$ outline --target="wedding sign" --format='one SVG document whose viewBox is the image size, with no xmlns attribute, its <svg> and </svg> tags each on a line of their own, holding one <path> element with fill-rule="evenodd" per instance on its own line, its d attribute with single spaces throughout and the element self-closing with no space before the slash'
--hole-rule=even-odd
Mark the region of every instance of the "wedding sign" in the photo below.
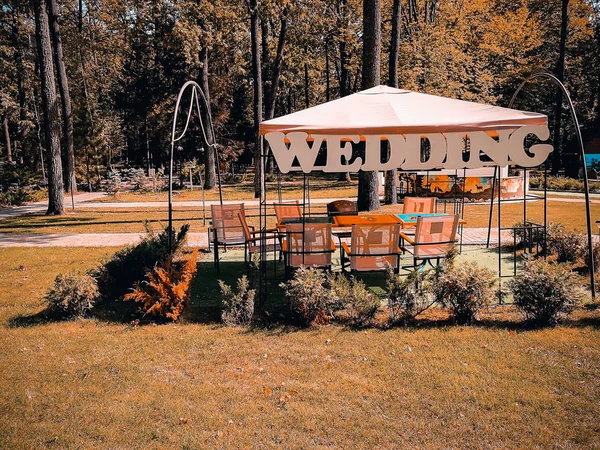
<svg viewBox="0 0 600 450">
<path fill-rule="evenodd" d="M 299 169 L 306 173 L 316 170 L 327 172 L 383 171 L 397 168 L 411 171 L 441 169 L 471 169 L 489 166 L 505 166 L 510 164 L 522 167 L 535 167 L 544 162 L 553 149 L 551 145 L 542 143 L 535 144 L 526 149 L 526 138 L 531 135 L 542 141 L 548 140 L 550 134 L 547 126 L 529 125 L 514 129 L 498 130 L 496 139 L 483 131 L 443 133 L 430 133 L 415 135 L 367 135 L 363 136 L 355 135 L 329 135 L 309 134 L 305 132 L 273 132 L 264 135 L 271 148 L 279 169 L 283 173 L 298 169 L 294 164 L 295 159 L 299 165 Z M 352 143 L 358 144 L 362 139 L 364 143 L 364 155 L 353 157 Z M 326 150 L 326 163 L 322 166 L 316 166 L 318 153 L 324 143 Z M 422 140 L 430 141 L 427 160 L 422 159 Z M 381 147 L 383 141 L 389 142 L 389 157 L 383 161 Z M 482 159 L 482 154 L 488 156 Z"/>
</svg>

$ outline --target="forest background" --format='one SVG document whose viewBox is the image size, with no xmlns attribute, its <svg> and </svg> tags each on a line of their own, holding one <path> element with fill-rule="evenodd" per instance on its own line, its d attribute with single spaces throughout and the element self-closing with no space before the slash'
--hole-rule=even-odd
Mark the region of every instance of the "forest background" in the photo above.
<svg viewBox="0 0 600 450">
<path fill-rule="evenodd" d="M 208 1 L 120 0 L 5 0 L 0 13 L 0 114 L 4 138 L 0 145 L 0 158 L 37 174 L 59 157 L 65 188 L 95 189 L 111 164 L 124 164 L 148 169 L 166 167 L 176 93 L 186 80 L 197 80 L 210 102 L 216 135 L 207 135 L 209 141 L 217 140 L 224 164 L 251 164 L 256 147 L 258 122 L 351 94 L 363 86 L 363 8 L 376 3 L 358 0 L 216 0 Z M 600 2 L 588 0 L 381 0 L 381 83 L 425 93 L 505 106 L 521 81 L 535 72 L 548 71 L 564 81 L 571 93 L 587 141 L 600 133 Z M 557 89 L 542 82 L 532 85 L 521 94 L 515 107 L 548 114 L 555 147 L 551 162 L 551 172 L 577 176 L 579 161 L 574 152 L 573 126 Z M 205 186 L 215 187 L 214 162 L 198 127 L 179 143 L 177 161 L 197 159 L 206 164 Z M 56 79 L 54 114 L 45 110 L 44 65 L 40 55 L 45 44 L 52 49 Z M 38 22 L 46 11 L 52 40 L 46 42 Z M 43 138 L 51 127 L 60 138 L 60 149 L 52 151 L 52 140 Z"/>
</svg>

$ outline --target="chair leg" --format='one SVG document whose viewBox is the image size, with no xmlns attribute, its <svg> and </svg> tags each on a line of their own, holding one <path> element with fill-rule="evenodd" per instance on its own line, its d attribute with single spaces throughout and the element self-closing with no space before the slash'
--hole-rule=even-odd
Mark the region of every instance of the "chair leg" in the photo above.
<svg viewBox="0 0 600 450">
<path fill-rule="evenodd" d="M 218 243 L 215 242 L 213 245 L 214 252 L 213 250 L 214 256 L 214 264 L 218 275 L 219 273 L 220 275 L 219 257 L 219 254 Z"/>
</svg>

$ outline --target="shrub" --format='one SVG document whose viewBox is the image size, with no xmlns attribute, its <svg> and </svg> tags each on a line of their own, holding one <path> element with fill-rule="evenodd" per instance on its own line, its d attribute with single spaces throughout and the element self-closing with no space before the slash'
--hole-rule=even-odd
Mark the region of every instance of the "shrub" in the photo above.
<svg viewBox="0 0 600 450">
<path fill-rule="evenodd" d="M 380 306 L 380 299 L 370 291 L 362 281 L 354 279 L 350 280 L 342 274 L 332 274 L 327 277 L 331 288 L 332 310 L 343 309 L 348 315 L 348 319 L 351 324 L 355 326 L 363 326 L 367 325 L 372 321 Z"/>
<path fill-rule="evenodd" d="M 579 304 L 583 297 L 583 293 L 579 285 L 577 275 L 571 271 L 571 265 L 548 262 L 541 259 L 527 262 L 523 273 L 519 274 L 510 282 L 509 286 L 514 298 L 514 302 L 517 308 L 526 315 L 527 320 L 538 325 L 546 325 L 555 323 L 560 317 L 569 313 Z"/>
<path fill-rule="evenodd" d="M 558 225 L 554 225 L 547 233 L 547 251 L 548 255 L 554 256 L 557 262 L 575 263 L 581 256 L 585 255 L 586 251 L 587 243 L 584 235 L 580 233 L 570 232 L 566 232 L 562 226 Z"/>
<path fill-rule="evenodd" d="M 386 280 L 389 313 L 390 323 L 397 323 L 410 321 L 430 306 L 432 303 L 429 298 L 428 285 L 429 272 L 421 271 L 413 271 L 408 276 L 403 276 L 394 273 L 392 269 L 388 269 Z"/>
<path fill-rule="evenodd" d="M 600 262 L 600 242 L 593 243 L 592 252 L 593 258 L 595 271 L 598 272 L 600 268 L 599 266 Z M 586 268 L 589 270 L 589 252 L 587 243 L 587 239 L 588 238 L 584 237 L 585 241 L 581 256 Z"/>
<path fill-rule="evenodd" d="M 56 278 L 52 286 L 45 295 L 44 299 L 50 312 L 65 317 L 83 316 L 90 311 L 99 295 L 97 284 L 95 279 L 88 275 L 83 275 L 72 273 L 65 274 L 59 274 Z"/>
<path fill-rule="evenodd" d="M 27 202 L 38 200 L 42 191 L 39 190 L 35 174 L 28 170 L 13 163 L 2 163 L 0 166 L 0 205 L 19 206 Z"/>
<path fill-rule="evenodd" d="M 148 271 L 158 265 L 162 265 L 169 259 L 168 238 L 170 232 L 166 229 L 158 234 L 149 233 L 140 243 L 128 247 L 115 253 L 108 262 L 96 270 L 95 275 L 97 279 L 100 293 L 104 300 L 117 300 L 122 298 L 136 282 L 142 281 Z M 183 245 L 189 228 L 187 224 L 182 226 L 178 234 L 172 229 L 172 255 L 177 254 Z"/>
<path fill-rule="evenodd" d="M 148 185 L 149 179 L 144 173 L 143 169 L 135 170 L 132 176 L 131 187 L 132 191 L 140 193 L 145 193 L 151 190 Z"/>
<path fill-rule="evenodd" d="M 104 184 L 104 188 L 107 193 L 112 196 L 116 197 L 118 193 L 122 187 L 122 183 L 120 175 L 117 171 L 111 171 L 107 179 Z"/>
<path fill-rule="evenodd" d="M 191 282 L 197 269 L 198 250 L 194 250 L 188 260 L 171 263 L 169 261 L 147 273 L 148 280 L 137 284 L 131 293 L 125 295 L 123 300 L 141 303 L 140 309 L 146 315 L 152 315 L 163 319 L 178 320 L 190 298 Z"/>
<path fill-rule="evenodd" d="M 328 323 L 331 319 L 339 300 L 328 284 L 327 278 L 322 270 L 302 267 L 296 271 L 293 278 L 286 283 L 279 284 L 285 290 L 285 294 L 289 301 L 292 311 L 299 314 L 303 319 L 307 325 L 314 325 Z"/>
<path fill-rule="evenodd" d="M 246 326 L 251 323 L 254 310 L 254 302 L 256 290 L 250 288 L 250 283 L 247 276 L 245 275 L 237 280 L 237 290 L 235 291 L 228 285 L 221 280 L 218 280 L 223 298 L 223 305 L 222 320 L 226 325 L 233 326 Z"/>
<path fill-rule="evenodd" d="M 478 312 L 489 304 L 494 294 L 493 286 L 495 282 L 495 276 L 487 269 L 479 266 L 473 262 L 458 264 L 447 264 L 432 277 L 432 289 L 435 300 L 445 307 L 449 308 L 453 318 L 458 324 L 467 324 L 473 322 Z"/>
<path fill-rule="evenodd" d="M 544 238 L 544 232 L 543 228 L 534 228 L 527 224 L 524 225 L 523 222 L 518 222 L 513 225 L 512 233 L 516 238 L 517 244 L 529 244 L 530 235 L 531 233 L 531 241 L 533 245 L 538 242 L 543 244 Z"/>
</svg>

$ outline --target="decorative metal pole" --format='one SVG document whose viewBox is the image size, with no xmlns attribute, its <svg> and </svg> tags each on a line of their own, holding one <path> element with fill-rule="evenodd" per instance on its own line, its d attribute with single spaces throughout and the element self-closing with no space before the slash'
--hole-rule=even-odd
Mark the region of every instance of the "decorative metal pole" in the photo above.
<svg viewBox="0 0 600 450">
<path fill-rule="evenodd" d="M 210 148 L 208 151 L 214 151 L 216 156 L 215 159 L 219 182 L 219 194 L 222 205 L 222 197 L 220 177 L 220 171 L 217 147 L 216 144 L 210 144 L 206 138 L 205 127 L 202 121 L 199 100 L 200 95 L 203 98 L 205 106 L 208 112 L 209 122 L 208 124 L 213 132 L 212 135 L 215 136 L 209 105 L 201 88 L 195 81 L 187 81 L 180 90 L 177 99 L 174 114 L 172 129 L 170 155 L 169 161 L 168 196 L 168 246 L 170 256 L 172 249 L 173 226 L 172 221 L 172 184 L 174 144 L 184 137 L 188 129 L 194 105 L 196 105 L 198 116 L 200 120 L 200 124 L 205 141 Z M 190 85 L 192 87 L 192 91 L 190 103 L 185 126 L 183 132 L 176 138 L 176 133 L 177 118 L 179 111 L 179 107 L 183 94 Z M 203 210 L 204 208 L 204 197 L 203 199 Z"/>
<path fill-rule="evenodd" d="M 512 97 L 508 107 L 512 108 L 514 102 L 518 94 L 524 86 L 524 85 L 537 78 L 543 78 L 552 81 L 559 87 L 566 98 L 573 121 L 575 126 L 575 130 L 580 148 L 580 155 L 583 168 L 583 176 L 585 194 L 587 229 L 589 266 L 592 299 L 596 299 L 595 274 L 593 255 L 592 227 L 591 218 L 591 211 L 589 193 L 589 188 L 587 170 L 587 165 L 585 157 L 585 151 L 580 127 L 573 104 L 568 91 L 562 82 L 558 78 L 551 74 L 542 72 L 534 74 L 529 77 L 520 84 Z"/>
</svg>

